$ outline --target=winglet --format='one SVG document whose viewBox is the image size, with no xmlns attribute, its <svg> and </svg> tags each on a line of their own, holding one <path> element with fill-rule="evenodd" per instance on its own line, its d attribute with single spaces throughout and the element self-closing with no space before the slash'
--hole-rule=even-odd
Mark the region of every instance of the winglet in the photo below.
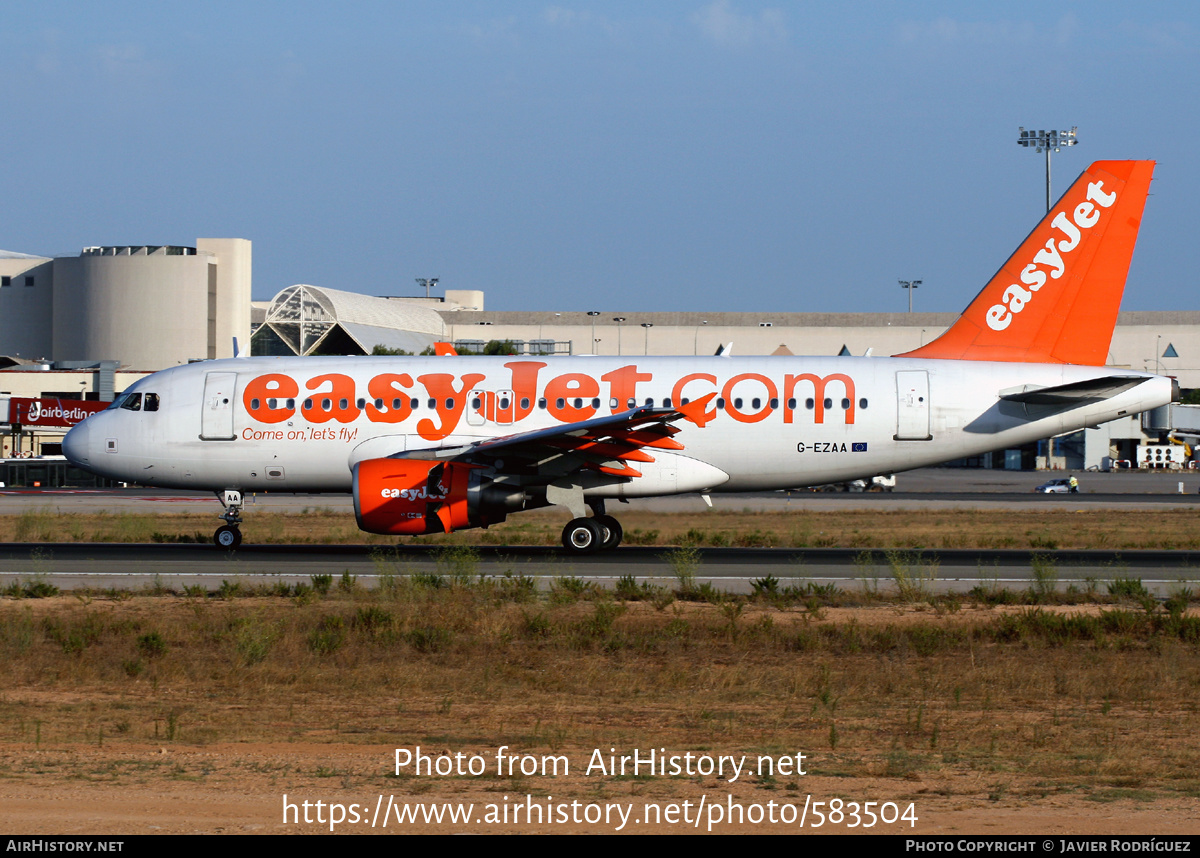
<svg viewBox="0 0 1200 858">
<path fill-rule="evenodd" d="M 1082 174 L 951 327 L 933 342 L 897 357 L 1094 365 L 1105 364 L 1155 164 L 1151 161 L 1097 161 Z"/>
<path fill-rule="evenodd" d="M 698 399 L 690 401 L 687 404 L 679 405 L 676 410 L 683 415 L 684 418 L 694 423 L 698 426 L 703 427 L 708 421 L 706 414 L 706 410 L 710 401 L 717 397 L 715 392 L 706 395 Z"/>
<path fill-rule="evenodd" d="M 434 351 L 437 356 L 457 356 L 458 354 L 452 343 L 446 342 L 438 342 L 434 344 Z"/>
</svg>

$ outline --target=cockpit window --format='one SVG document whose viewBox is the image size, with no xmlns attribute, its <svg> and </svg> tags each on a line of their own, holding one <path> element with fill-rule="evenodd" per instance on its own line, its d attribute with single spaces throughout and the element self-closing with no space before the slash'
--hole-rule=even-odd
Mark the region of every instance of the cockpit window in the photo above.
<svg viewBox="0 0 1200 858">
<path fill-rule="evenodd" d="M 143 400 L 143 410 L 149 412 L 156 412 L 159 408 L 159 396 L 155 393 L 145 393 Z"/>
<path fill-rule="evenodd" d="M 122 392 L 115 397 L 106 410 L 112 410 L 121 408 L 126 400 L 131 394 L 124 392 Z"/>
<path fill-rule="evenodd" d="M 120 406 L 123 410 L 140 411 L 142 402 L 142 394 L 139 392 L 128 394 Z"/>
</svg>

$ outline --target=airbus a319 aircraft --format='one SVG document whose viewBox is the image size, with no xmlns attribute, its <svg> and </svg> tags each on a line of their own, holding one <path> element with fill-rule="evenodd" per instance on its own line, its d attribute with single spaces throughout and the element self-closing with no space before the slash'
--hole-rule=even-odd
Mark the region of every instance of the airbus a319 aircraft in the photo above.
<svg viewBox="0 0 1200 858">
<path fill-rule="evenodd" d="M 607 502 L 672 494 L 763 491 L 849 480 L 929 465 L 1019 445 L 1177 401 L 1179 387 L 1169 378 L 1104 366 L 1154 167 L 1152 161 L 1099 161 L 1085 171 L 949 329 L 929 345 L 892 357 L 329 357 L 243 358 L 192 363 L 146 376 L 66 435 L 63 451 L 73 463 L 101 476 L 151 486 L 215 491 L 225 510 L 213 540 L 222 548 L 238 547 L 244 493 L 259 491 L 352 493 L 359 528 L 384 535 L 440 533 L 500 523 L 510 514 L 551 505 L 564 510 L 563 546 L 579 554 L 616 547 L 622 527 L 606 510 Z"/>
</svg>

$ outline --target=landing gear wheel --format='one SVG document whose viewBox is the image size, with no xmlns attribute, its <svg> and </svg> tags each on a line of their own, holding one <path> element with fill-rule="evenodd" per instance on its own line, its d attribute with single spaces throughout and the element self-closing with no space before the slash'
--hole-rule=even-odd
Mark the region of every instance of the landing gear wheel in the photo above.
<svg viewBox="0 0 1200 858">
<path fill-rule="evenodd" d="M 229 525 L 225 525 L 216 530 L 213 537 L 214 543 L 218 548 L 229 549 L 235 549 L 239 547 L 242 542 L 242 536 L 239 528 Z"/>
<path fill-rule="evenodd" d="M 601 526 L 603 533 L 603 538 L 601 546 L 601 550 L 609 550 L 617 547 L 621 542 L 623 538 L 623 529 L 620 524 L 614 517 L 607 515 L 599 515 L 594 518 L 595 522 Z"/>
<path fill-rule="evenodd" d="M 562 533 L 562 544 L 567 550 L 577 554 L 589 554 L 598 550 L 605 541 L 605 530 L 595 519 L 587 518 L 576 518 L 569 522 L 565 527 Z"/>
</svg>

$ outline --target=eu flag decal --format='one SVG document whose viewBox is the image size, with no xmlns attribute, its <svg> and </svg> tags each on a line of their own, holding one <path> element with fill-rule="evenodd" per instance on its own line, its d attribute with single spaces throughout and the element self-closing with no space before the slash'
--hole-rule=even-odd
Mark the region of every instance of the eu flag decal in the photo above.
<svg viewBox="0 0 1200 858">
<path fill-rule="evenodd" d="M 868 448 L 867 442 L 854 442 L 851 446 L 851 452 L 856 453 L 867 452 Z"/>
</svg>

